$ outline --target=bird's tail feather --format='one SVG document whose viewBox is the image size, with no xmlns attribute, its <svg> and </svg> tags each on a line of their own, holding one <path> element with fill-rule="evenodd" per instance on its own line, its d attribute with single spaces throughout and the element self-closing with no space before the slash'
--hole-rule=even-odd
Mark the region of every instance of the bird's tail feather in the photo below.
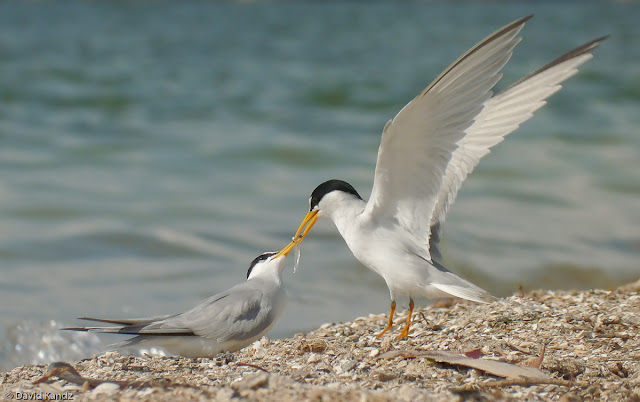
<svg viewBox="0 0 640 402">
<path fill-rule="evenodd" d="M 465 286 L 448 284 L 432 283 L 430 285 L 441 291 L 456 297 L 484 304 L 490 303 L 498 299 L 486 291 L 468 282 Z"/>
<path fill-rule="evenodd" d="M 431 265 L 437 269 L 438 271 L 431 281 L 430 286 L 445 294 L 480 303 L 490 303 L 498 299 L 485 290 L 453 273 L 441 264 L 436 261 L 431 261 Z"/>
<path fill-rule="evenodd" d="M 122 333 L 121 331 L 126 327 L 122 326 L 118 326 L 116 327 L 72 327 L 62 328 L 61 330 L 83 331 L 87 332 L 110 333 Z"/>
<path fill-rule="evenodd" d="M 84 331 L 102 333 L 109 333 L 131 335 L 160 336 L 196 336 L 192 329 L 184 328 L 151 328 L 147 326 L 133 325 L 126 325 L 122 326 L 102 327 L 75 327 L 61 328 L 65 330 Z"/>
<path fill-rule="evenodd" d="M 85 317 L 81 317 L 77 319 L 98 322 L 106 323 L 115 324 L 126 326 L 147 324 L 155 321 L 159 321 L 170 317 L 173 315 L 165 315 L 159 316 L 140 318 L 126 319 L 113 319 L 105 318 Z"/>
</svg>

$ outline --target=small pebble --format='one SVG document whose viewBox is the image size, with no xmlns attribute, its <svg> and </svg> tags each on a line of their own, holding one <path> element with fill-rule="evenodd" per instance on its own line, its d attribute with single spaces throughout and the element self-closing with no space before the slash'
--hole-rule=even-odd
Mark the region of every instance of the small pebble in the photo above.
<svg viewBox="0 0 640 402">
<path fill-rule="evenodd" d="M 110 382 L 106 382 L 101 384 L 100 384 L 94 388 L 91 392 L 94 394 L 106 393 L 109 394 L 115 393 L 116 391 L 120 390 L 120 386 L 118 384 Z"/>
</svg>

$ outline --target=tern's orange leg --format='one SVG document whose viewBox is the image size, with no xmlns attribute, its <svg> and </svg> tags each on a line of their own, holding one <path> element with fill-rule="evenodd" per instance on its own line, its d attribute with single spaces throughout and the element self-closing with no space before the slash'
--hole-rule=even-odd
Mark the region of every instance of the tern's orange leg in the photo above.
<svg viewBox="0 0 640 402">
<path fill-rule="evenodd" d="M 409 312 L 407 319 L 406 324 L 399 337 L 398 340 L 400 340 L 407 337 L 409 333 L 409 329 L 411 324 L 412 315 L 414 308 L 414 302 L 410 297 Z"/>
<path fill-rule="evenodd" d="M 396 305 L 395 301 L 392 301 L 391 304 L 389 316 L 388 323 L 384 330 L 378 334 L 377 334 L 376 338 L 379 338 L 389 330 L 392 328 L 393 323 L 393 319 L 395 311 Z"/>
</svg>

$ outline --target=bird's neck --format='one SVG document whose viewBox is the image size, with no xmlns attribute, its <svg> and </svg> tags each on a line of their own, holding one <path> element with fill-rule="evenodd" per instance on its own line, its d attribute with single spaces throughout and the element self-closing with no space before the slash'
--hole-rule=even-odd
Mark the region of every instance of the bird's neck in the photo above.
<svg viewBox="0 0 640 402">
<path fill-rule="evenodd" d="M 277 268 L 270 267 L 266 269 L 261 269 L 257 272 L 252 272 L 251 276 L 250 276 L 249 280 L 258 279 L 265 281 L 272 282 L 278 285 L 282 284 L 282 268 Z"/>
<path fill-rule="evenodd" d="M 334 223 L 340 233 L 345 240 L 348 240 L 351 231 L 355 226 L 359 224 L 359 217 L 362 213 L 366 204 L 362 199 L 350 198 L 341 202 L 339 208 L 330 209 L 327 214 Z"/>
</svg>

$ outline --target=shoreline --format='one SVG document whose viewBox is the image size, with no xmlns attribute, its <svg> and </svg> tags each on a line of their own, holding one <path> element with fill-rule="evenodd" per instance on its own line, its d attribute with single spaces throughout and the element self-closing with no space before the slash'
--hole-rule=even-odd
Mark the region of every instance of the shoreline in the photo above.
<svg viewBox="0 0 640 402">
<path fill-rule="evenodd" d="M 344 401 L 358 399 L 382 401 L 474 399 L 581 400 L 588 398 L 620 400 L 640 400 L 640 280 L 613 290 L 563 291 L 536 291 L 514 296 L 486 305 L 479 305 L 466 302 L 441 302 L 416 310 L 409 338 L 400 342 L 396 338 L 407 311 L 397 313 L 394 329 L 380 339 L 374 337 L 386 324 L 386 314 L 358 318 L 346 323 L 322 325 L 319 329 L 287 339 L 272 340 L 264 338 L 233 354 L 224 354 L 212 359 L 190 359 L 178 357 L 132 357 L 112 352 L 70 363 L 81 376 L 81 380 L 61 374 L 43 380 L 47 365 L 25 365 L 0 374 L 0 387 L 5 398 L 41 392 L 52 396 L 66 394 L 76 400 L 134 399 L 148 401 L 213 399 L 218 400 L 321 400 Z M 525 369 L 543 377 L 538 378 L 504 377 Z M 453 364 L 439 359 L 440 354 L 446 360 L 455 355 L 462 359 Z M 506 368 L 506 374 L 500 374 L 498 367 Z"/>
</svg>

